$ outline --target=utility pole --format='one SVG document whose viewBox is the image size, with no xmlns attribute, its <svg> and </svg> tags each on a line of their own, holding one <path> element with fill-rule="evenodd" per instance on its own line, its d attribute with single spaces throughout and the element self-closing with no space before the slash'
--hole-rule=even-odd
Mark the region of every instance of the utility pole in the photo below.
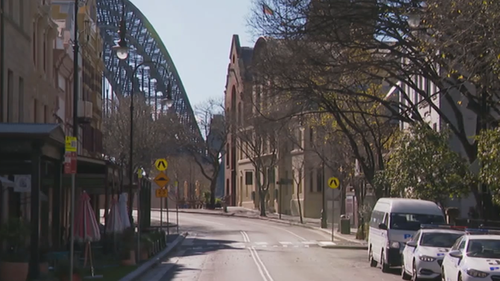
<svg viewBox="0 0 500 281">
<path fill-rule="evenodd" d="M 79 66 L 78 62 L 79 54 L 79 43 L 78 36 L 79 38 L 78 22 L 79 0 L 74 0 L 74 28 L 73 51 L 73 120 L 73 136 L 78 139 L 78 110 L 79 76 Z M 71 213 L 70 222 L 71 227 L 70 240 L 70 270 L 69 281 L 73 281 L 74 255 L 74 246 L 75 208 L 75 202 L 76 174 L 73 173 L 71 177 L 71 200 L 70 215 Z M 78 141 L 76 145 L 77 147 L 77 156 L 78 154 Z"/>
</svg>

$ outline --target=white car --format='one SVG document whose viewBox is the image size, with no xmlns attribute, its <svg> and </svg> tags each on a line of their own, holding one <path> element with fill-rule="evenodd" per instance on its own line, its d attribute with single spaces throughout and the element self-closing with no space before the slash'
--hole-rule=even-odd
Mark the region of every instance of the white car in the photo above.
<svg viewBox="0 0 500 281">
<path fill-rule="evenodd" d="M 441 264 L 445 255 L 453 245 L 457 239 L 464 235 L 463 228 L 449 226 L 447 225 L 422 225 L 420 230 L 414 235 L 412 239 L 407 242 L 402 253 L 402 270 L 401 268 L 402 279 L 415 281 L 425 279 L 438 279 L 441 275 Z"/>
<path fill-rule="evenodd" d="M 500 281 L 500 231 L 495 231 L 484 229 L 479 229 L 473 230 L 467 229 L 465 235 L 458 239 L 449 252 L 445 256 L 442 266 L 442 280 L 449 281 Z"/>
</svg>

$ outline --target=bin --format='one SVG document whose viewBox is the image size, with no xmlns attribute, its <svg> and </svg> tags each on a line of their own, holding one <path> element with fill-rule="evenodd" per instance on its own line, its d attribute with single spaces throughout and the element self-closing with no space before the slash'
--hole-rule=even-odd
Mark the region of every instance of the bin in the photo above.
<svg viewBox="0 0 500 281">
<path fill-rule="evenodd" d="M 350 228 L 351 230 L 350 222 L 350 218 L 346 217 L 342 217 L 340 221 L 340 233 L 343 234 L 350 234 Z"/>
</svg>

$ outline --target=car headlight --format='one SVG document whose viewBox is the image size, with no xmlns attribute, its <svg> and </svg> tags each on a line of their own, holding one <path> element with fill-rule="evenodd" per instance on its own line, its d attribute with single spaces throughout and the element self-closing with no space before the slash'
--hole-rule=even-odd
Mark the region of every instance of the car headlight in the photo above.
<svg viewBox="0 0 500 281">
<path fill-rule="evenodd" d="M 391 242 L 389 242 L 389 247 L 392 248 L 400 248 L 400 243 L 395 241 Z"/>
<path fill-rule="evenodd" d="M 469 276 L 479 278 L 484 278 L 488 276 L 489 274 L 485 272 L 480 271 L 472 269 L 468 269 L 466 272 Z"/>
<path fill-rule="evenodd" d="M 436 260 L 436 258 L 428 256 L 423 255 L 419 257 L 420 260 L 426 262 L 432 262 Z"/>
</svg>

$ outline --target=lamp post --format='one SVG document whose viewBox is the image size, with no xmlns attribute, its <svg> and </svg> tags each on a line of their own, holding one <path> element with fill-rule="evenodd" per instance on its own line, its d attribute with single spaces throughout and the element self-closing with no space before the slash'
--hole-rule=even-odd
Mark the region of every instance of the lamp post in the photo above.
<svg viewBox="0 0 500 281">
<path fill-rule="evenodd" d="M 140 67 L 148 65 L 157 65 L 152 61 L 144 61 L 134 67 L 133 71 L 130 78 L 131 79 L 130 106 L 130 127 L 129 164 L 129 178 L 130 190 L 132 187 L 134 176 L 133 162 L 134 134 L 134 105 L 135 77 L 137 72 Z M 118 44 L 112 48 L 116 51 L 117 59 L 124 60 L 129 57 L 129 49 L 126 38 L 126 31 L 125 8 L 125 1 L 123 0 L 122 3 L 122 17 L 120 21 L 119 33 L 120 37 Z M 171 93 L 171 85 L 170 82 L 167 86 L 167 91 L 165 101 L 166 107 L 171 107 L 173 104 Z M 138 244 L 137 260 L 140 260 L 140 223 L 137 222 Z M 140 214 L 140 198 L 138 195 L 137 202 L 137 221 L 139 222 Z M 140 177 L 138 180 L 138 185 L 140 188 Z"/>
<path fill-rule="evenodd" d="M 78 104 L 79 82 L 79 66 L 78 62 L 79 54 L 79 40 L 78 15 L 80 3 L 80 0 L 74 0 L 74 21 L 73 56 L 73 136 L 77 138 L 79 134 L 78 129 L 79 128 L 78 121 Z M 73 281 L 74 257 L 74 244 L 75 236 L 74 238 L 75 216 L 75 203 L 76 175 L 73 173 L 71 177 L 71 190 L 70 194 L 71 198 L 70 215 L 71 213 L 70 222 L 70 270 L 69 281 Z"/>
</svg>

